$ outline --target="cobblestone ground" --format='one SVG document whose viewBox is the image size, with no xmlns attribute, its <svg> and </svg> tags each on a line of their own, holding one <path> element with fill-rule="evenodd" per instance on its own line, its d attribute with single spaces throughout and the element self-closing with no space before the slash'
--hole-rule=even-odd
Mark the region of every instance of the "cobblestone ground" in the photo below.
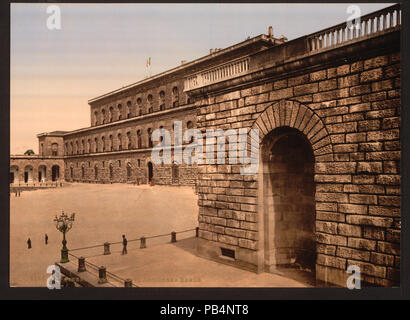
<svg viewBox="0 0 410 320">
<path fill-rule="evenodd" d="M 69 214 L 76 212 L 75 221 L 72 229 L 67 235 L 69 249 L 111 242 L 121 241 L 121 235 L 125 234 L 128 239 L 167 233 L 193 228 L 197 227 L 197 198 L 191 187 L 139 186 L 120 184 L 107 185 L 79 184 L 72 184 L 62 188 L 21 192 L 21 197 L 10 196 L 10 286 L 45 286 L 46 280 L 50 275 L 46 273 L 47 267 L 58 260 L 62 237 L 53 224 L 53 218 L 63 210 Z M 168 237 L 149 240 L 151 244 L 167 243 Z M 28 250 L 26 241 L 29 237 L 32 242 L 32 249 Z M 179 238 L 193 236 L 192 232 L 178 235 Z M 45 245 L 44 240 L 45 232 L 49 238 L 49 244 Z"/>
</svg>

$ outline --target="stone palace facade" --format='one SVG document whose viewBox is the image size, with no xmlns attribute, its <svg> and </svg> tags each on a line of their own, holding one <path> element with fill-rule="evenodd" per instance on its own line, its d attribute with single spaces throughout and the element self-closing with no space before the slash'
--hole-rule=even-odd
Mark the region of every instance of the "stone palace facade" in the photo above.
<svg viewBox="0 0 410 320">
<path fill-rule="evenodd" d="M 290 41 L 275 38 L 272 32 L 249 39 L 225 49 L 213 50 L 208 55 L 147 79 L 90 100 L 91 127 L 73 131 L 39 134 L 40 155 L 33 159 L 31 181 L 52 178 L 52 164 L 61 167 L 59 179 L 82 182 L 120 182 L 147 183 L 154 178 L 156 184 L 181 185 L 196 185 L 199 209 L 199 226 L 198 253 L 207 257 L 260 272 L 280 272 L 292 265 L 316 274 L 316 279 L 346 287 L 347 268 L 352 265 L 360 266 L 363 282 L 379 286 L 398 285 L 400 260 L 400 129 L 401 89 L 400 38 L 401 12 L 399 6 L 393 6 L 362 17 L 360 29 L 349 29 L 345 23 Z M 258 129 L 260 133 L 258 151 L 259 171 L 252 175 L 241 175 L 239 164 L 153 165 L 151 158 L 152 143 L 150 137 L 153 130 L 162 127 L 171 131 L 174 120 L 182 121 L 183 129 L 196 128 L 204 133 L 206 129 Z M 20 182 L 28 177 L 23 173 L 30 160 L 12 157 L 11 164 L 18 168 Z"/>
</svg>

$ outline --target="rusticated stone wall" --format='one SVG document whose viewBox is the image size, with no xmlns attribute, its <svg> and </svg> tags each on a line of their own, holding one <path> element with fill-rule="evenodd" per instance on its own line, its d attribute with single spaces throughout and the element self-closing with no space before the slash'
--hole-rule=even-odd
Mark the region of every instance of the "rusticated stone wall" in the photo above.
<svg viewBox="0 0 410 320">
<path fill-rule="evenodd" d="M 204 130 L 210 128 L 255 128 L 260 130 L 261 154 L 258 175 L 244 176 L 239 173 L 240 165 L 204 165 L 199 167 L 199 235 L 201 239 L 200 251 L 217 259 L 221 256 L 221 247 L 235 251 L 235 262 L 260 269 L 276 270 L 277 265 L 277 235 L 272 224 L 279 215 L 285 216 L 290 214 L 286 208 L 273 205 L 274 191 L 267 192 L 267 183 L 264 177 L 270 160 L 263 157 L 264 149 L 277 129 L 285 127 L 292 128 L 304 136 L 314 155 L 314 170 L 315 240 L 316 278 L 344 286 L 348 275 L 345 271 L 350 264 L 361 267 L 362 282 L 384 286 L 397 285 L 399 281 L 400 247 L 400 144 L 399 136 L 400 120 L 400 53 L 394 52 L 351 61 L 308 71 L 302 68 L 297 76 L 287 77 L 285 72 L 274 80 L 267 79 L 264 83 L 238 90 L 208 96 L 201 101 L 202 105 L 198 113 L 198 128 Z M 295 198 L 293 203 L 296 207 L 299 203 Z"/>
</svg>

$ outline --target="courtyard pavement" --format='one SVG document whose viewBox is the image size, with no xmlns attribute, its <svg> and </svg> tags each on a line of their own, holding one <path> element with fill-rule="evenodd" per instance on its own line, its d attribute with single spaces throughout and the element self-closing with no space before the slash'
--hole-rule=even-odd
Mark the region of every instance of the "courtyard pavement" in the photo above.
<svg viewBox="0 0 410 320">
<path fill-rule="evenodd" d="M 282 276 L 265 273 L 257 274 L 196 256 L 195 251 L 195 231 L 177 234 L 178 243 L 170 244 L 170 232 L 194 229 L 197 225 L 197 198 L 192 187 L 183 187 L 116 184 L 109 185 L 72 183 L 62 188 L 30 191 L 23 191 L 20 197 L 10 196 L 10 286 L 27 287 L 44 287 L 49 276 L 46 272 L 48 266 L 58 262 L 61 245 L 62 235 L 55 228 L 53 218 L 64 210 L 67 214 L 76 213 L 72 230 L 67 233 L 68 248 L 72 249 L 102 244 L 106 242 L 121 242 L 121 235 L 125 234 L 128 240 L 164 234 L 169 236 L 147 239 L 147 249 L 140 249 L 139 241 L 129 241 L 128 255 L 121 255 L 121 244 L 111 246 L 112 255 L 102 255 L 103 247 L 71 252 L 77 256 L 84 256 L 89 263 L 106 266 L 107 270 L 123 278 L 131 278 L 136 286 L 157 287 L 301 287 L 309 286 L 306 281 L 296 281 Z M 27 240 L 30 236 L 32 243 L 32 249 L 27 249 Z M 49 238 L 49 244 L 45 246 L 44 239 L 45 232 Z M 76 258 L 71 258 L 71 263 L 77 263 Z"/>
<path fill-rule="evenodd" d="M 122 244 L 113 246 L 111 255 L 100 254 L 96 255 L 90 254 L 90 250 L 84 250 L 74 254 L 78 257 L 82 255 L 86 257 L 86 261 L 96 266 L 105 266 L 106 270 L 124 279 L 132 279 L 134 285 L 142 287 L 305 287 L 309 286 L 306 282 L 296 281 L 283 276 L 269 273 L 258 274 L 197 256 L 195 252 L 195 236 L 179 240 L 175 243 L 167 243 L 150 246 L 147 239 L 147 248 L 141 250 L 137 242 L 128 248 L 128 254 L 121 255 Z M 125 286 L 115 278 L 108 276 L 108 281 L 114 286 Z M 93 268 L 87 268 L 97 279 L 98 273 Z M 77 259 L 72 257 L 72 264 L 77 266 Z"/>
</svg>

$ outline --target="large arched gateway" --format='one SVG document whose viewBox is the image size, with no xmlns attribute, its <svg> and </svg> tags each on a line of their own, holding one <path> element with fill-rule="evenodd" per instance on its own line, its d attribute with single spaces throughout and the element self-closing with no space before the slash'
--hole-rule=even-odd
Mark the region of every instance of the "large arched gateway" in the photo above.
<svg viewBox="0 0 410 320">
<path fill-rule="evenodd" d="M 316 261 L 315 216 L 316 209 L 314 176 L 315 172 L 315 158 L 323 159 L 323 157 L 332 157 L 332 148 L 324 125 L 318 116 L 309 108 L 297 102 L 291 101 L 282 101 L 269 106 L 254 123 L 253 128 L 259 130 L 261 141 L 258 179 L 260 179 L 259 187 L 259 217 L 262 222 L 261 235 L 264 239 L 261 252 L 265 270 L 273 272 L 285 268 L 294 268 L 314 272 Z"/>
<path fill-rule="evenodd" d="M 315 240 L 315 211 L 314 158 L 313 152 L 310 144 L 302 132 L 288 127 L 280 127 L 270 132 L 263 140 L 261 153 L 263 166 L 261 169 L 263 173 L 263 201 L 265 228 L 265 262 L 270 272 L 285 266 L 314 272 L 316 255 Z"/>
</svg>

